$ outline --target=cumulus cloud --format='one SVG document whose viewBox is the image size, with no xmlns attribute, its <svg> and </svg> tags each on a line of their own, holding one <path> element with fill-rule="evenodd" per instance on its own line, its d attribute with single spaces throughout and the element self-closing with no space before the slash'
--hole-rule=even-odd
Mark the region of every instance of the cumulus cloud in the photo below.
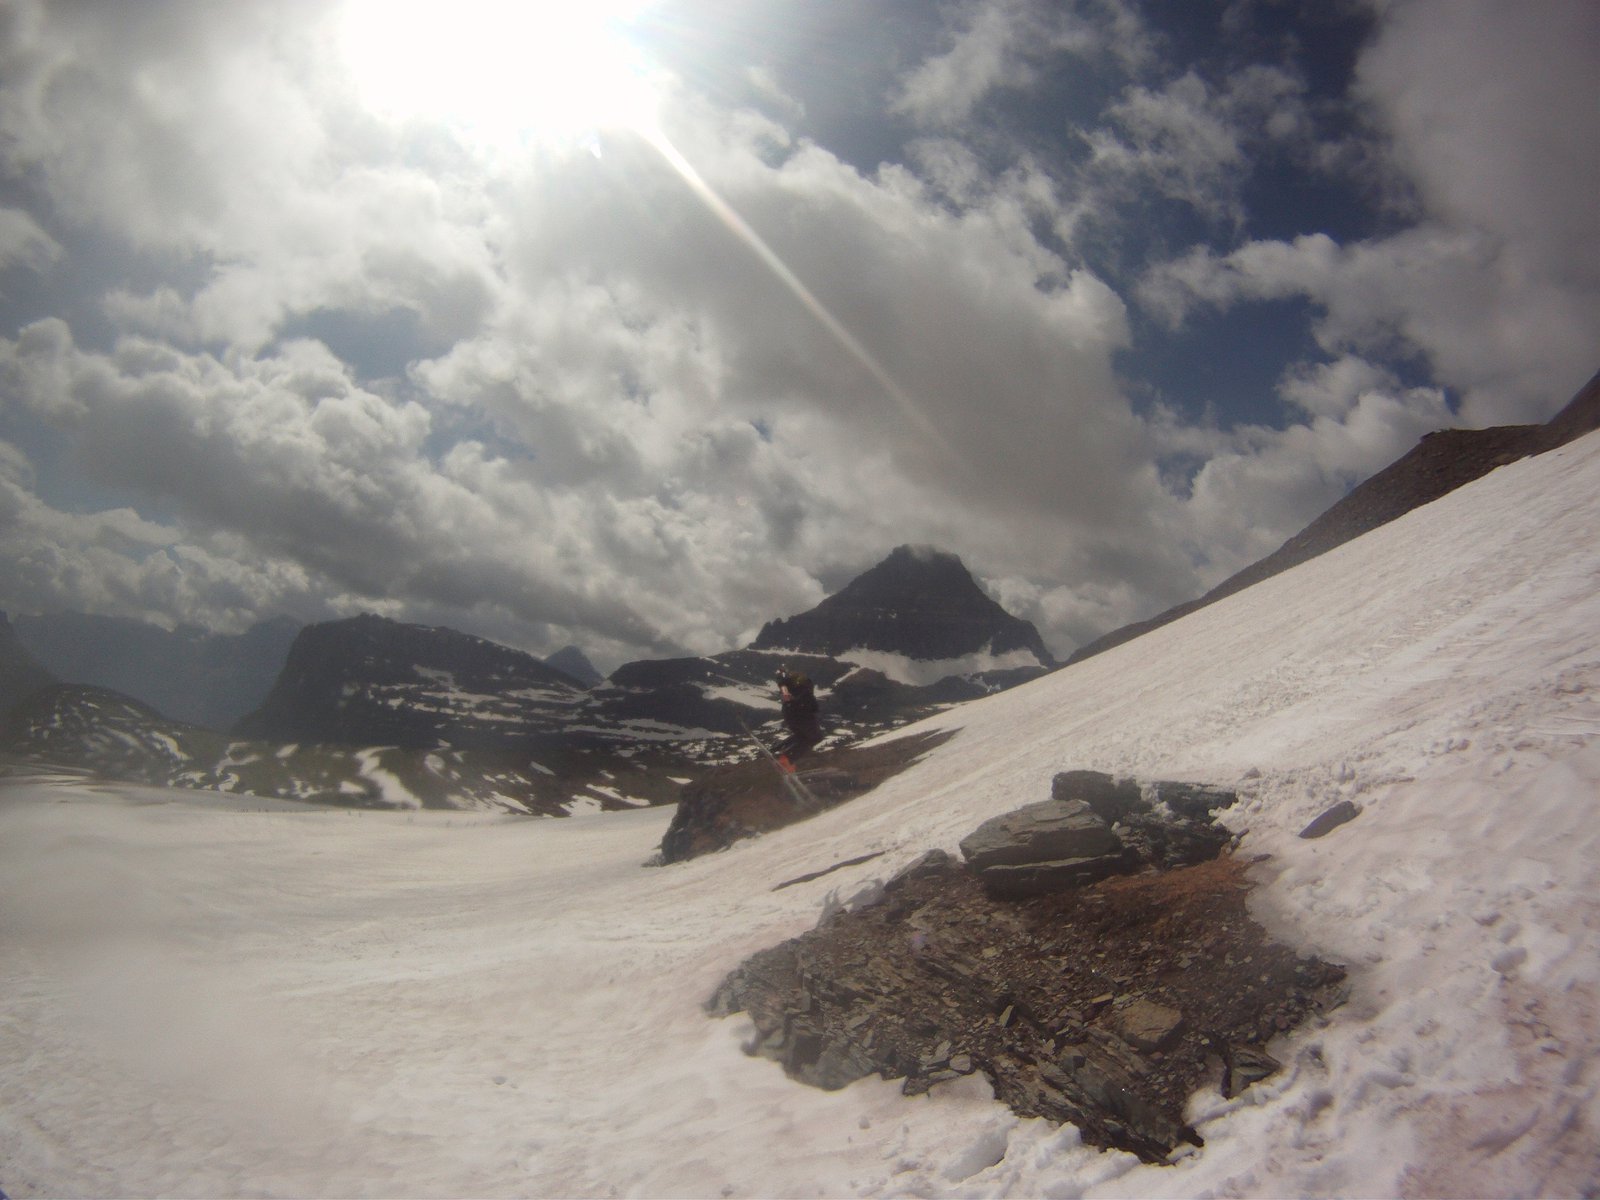
<svg viewBox="0 0 1600 1200">
<path fill-rule="evenodd" d="M 58 243 L 46 233 L 28 213 L 16 208 L 0 208 L 0 272 L 17 265 L 36 271 L 42 270 L 61 256 L 62 250 Z"/>
<path fill-rule="evenodd" d="M 1557 248 L 1594 217 L 1518 181 L 1541 163 L 1570 188 L 1581 135 L 1500 145 L 1531 129 L 1536 97 L 1505 100 L 1520 117 L 1429 121 L 1492 39 L 1456 30 L 1444 65 L 1429 65 L 1426 34 L 1455 10 L 1392 5 L 1359 77 L 1399 173 L 1414 181 L 1425 219 L 1398 233 L 1344 245 L 1325 234 L 1200 246 L 1147 272 L 1136 291 L 1078 258 L 1069 232 L 1085 214 L 1109 229 L 1148 200 L 1179 201 L 1219 226 L 1247 221 L 1239 175 L 1264 149 L 1305 154 L 1313 124 L 1302 77 L 1271 62 L 1216 76 L 1162 65 L 1135 8 L 1110 2 L 1065 6 L 1004 2 L 961 6 L 939 51 L 907 67 L 893 105 L 920 133 L 902 156 L 867 170 L 805 136 L 803 91 L 756 62 L 741 74 L 767 110 L 756 114 L 668 79 L 658 95 L 660 131 L 486 148 L 424 114 L 396 123 L 366 112 L 332 50 L 327 5 L 9 5 L 0 11 L 0 172 L 38 192 L 29 212 L 0 208 L 0 266 L 95 268 L 74 253 L 80 232 L 140 255 L 141 271 L 108 271 L 95 292 L 104 338 L 57 317 L 13 329 L 0 345 L 6 585 L 0 602 L 231 624 L 284 609 L 309 618 L 366 609 L 466 626 L 541 651 L 575 640 L 601 660 L 735 645 L 906 541 L 958 551 L 1011 608 L 1039 623 L 1057 651 L 1187 597 L 1280 542 L 1350 485 L 1450 418 L 1440 388 L 1402 386 L 1384 356 L 1421 350 L 1474 413 L 1530 404 L 1594 345 L 1591 269 Z M 1279 386 L 1286 428 L 1199 424 L 1172 407 L 1135 411 L 1121 373 L 1133 348 L 1130 301 L 1178 326 L 1200 308 L 1310 297 L 1325 360 L 1291 368 Z M 1054 163 L 971 135 L 990 98 L 1044 85 L 1052 69 L 1110 63 L 1110 101 L 1077 134 L 1056 130 L 1078 159 Z M 29 434 L 64 449 L 35 479 Z M 1512 51 L 1527 70 L 1551 35 L 1539 33 Z M 1492 182 L 1493 202 L 1460 198 L 1473 182 Z"/>
<path fill-rule="evenodd" d="M 1600 242 L 1600 210 L 1591 202 L 1600 172 L 1600 112 L 1591 104 L 1572 105 L 1600 57 L 1600 15 L 1581 3 L 1530 6 L 1409 3 L 1387 6 L 1378 36 L 1359 64 L 1359 91 L 1386 137 L 1392 164 L 1414 188 L 1422 219 L 1398 233 L 1342 245 L 1320 232 L 1285 241 L 1251 241 L 1225 254 L 1202 245 L 1150 270 L 1136 293 L 1147 309 L 1176 326 L 1198 306 L 1228 307 L 1240 301 L 1307 298 L 1319 307 L 1316 339 L 1330 353 L 1421 354 L 1442 383 L 1461 392 L 1461 418 L 1471 425 L 1540 420 L 1552 415 L 1593 371 L 1600 340 L 1600 261 L 1585 249 Z"/>
<path fill-rule="evenodd" d="M 1152 54 L 1150 35 L 1134 12 L 1118 3 L 1074 5 L 1046 4 L 1031 0 L 1003 0 L 999 3 L 966 5 L 961 22 L 940 52 L 925 59 L 899 81 L 891 98 L 891 109 L 928 126 L 950 126 L 966 120 L 987 96 L 998 90 L 1026 90 L 1048 67 L 1049 59 L 1064 54 L 1079 58 L 1095 55 L 1113 58 L 1128 70 L 1146 61 Z"/>
<path fill-rule="evenodd" d="M 1245 216 L 1240 193 L 1248 174 L 1244 169 L 1247 156 L 1270 144 L 1303 141 L 1312 126 L 1303 99 L 1305 83 L 1281 67 L 1257 64 L 1230 75 L 1218 89 L 1211 86 L 1192 70 L 1158 88 L 1136 85 L 1129 88 L 1106 112 L 1109 124 L 1086 135 L 1093 154 L 1087 168 L 1100 185 L 1126 194 L 1152 188 L 1167 198 L 1183 202 L 1208 217 L 1240 224 Z"/>
</svg>

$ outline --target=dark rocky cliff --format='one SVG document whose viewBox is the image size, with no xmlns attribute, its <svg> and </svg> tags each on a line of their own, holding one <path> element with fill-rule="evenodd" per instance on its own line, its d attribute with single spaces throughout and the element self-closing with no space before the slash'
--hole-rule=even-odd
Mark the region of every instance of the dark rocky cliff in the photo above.
<svg viewBox="0 0 1600 1200">
<path fill-rule="evenodd" d="M 420 747 L 443 743 L 458 746 L 508 745 L 559 729 L 572 706 L 584 695 L 576 681 L 531 655 L 447 628 L 406 624 L 371 615 L 305 627 L 295 640 L 283 671 L 262 706 L 235 725 L 240 736 L 287 742 L 303 741 Z"/>
</svg>

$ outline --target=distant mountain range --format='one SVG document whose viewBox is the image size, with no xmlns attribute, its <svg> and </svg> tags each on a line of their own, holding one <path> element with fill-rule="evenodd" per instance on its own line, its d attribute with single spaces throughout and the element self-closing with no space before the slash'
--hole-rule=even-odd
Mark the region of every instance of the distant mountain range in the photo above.
<svg viewBox="0 0 1600 1200">
<path fill-rule="evenodd" d="M 355 803 L 491 804 L 519 811 L 568 811 L 571 804 L 611 807 L 676 798 L 677 780 L 707 764 L 756 753 L 745 732 L 774 722 L 779 712 L 773 674 L 781 663 L 810 674 L 818 685 L 830 734 L 850 739 L 1036 677 L 1054 666 L 1036 630 L 991 600 L 954 555 L 902 547 L 815 609 L 766 626 L 763 644 L 710 657 L 630 662 L 602 681 L 582 653 L 571 646 L 549 661 L 448 628 L 408 624 L 370 615 L 310 625 L 295 633 L 270 688 L 224 734 L 216 729 L 214 705 L 185 721 L 116 689 L 77 681 L 36 692 L 12 710 L 3 746 L 15 755 L 76 765 L 116 777 Z M 163 642 L 141 629 L 136 645 L 161 648 L 170 659 L 199 639 L 178 637 Z M 51 625 L 105 634 L 109 622 Z M 19 656 L 17 679 L 29 680 Z"/>
<path fill-rule="evenodd" d="M 171 633 L 103 617 L 0 619 L 0 751 L 21 759 L 70 765 L 112 777 L 353 804 L 496 807 L 523 812 L 557 813 L 664 802 L 704 766 L 751 755 L 746 730 L 774 729 L 779 710 L 772 675 L 780 664 L 808 673 L 817 685 L 829 734 L 847 741 L 1027 681 L 1056 668 L 1036 629 L 989 598 L 957 557 L 931 549 L 903 546 L 811 610 L 766 623 L 751 646 L 710 656 L 629 662 L 602 680 L 576 647 L 545 660 L 449 628 L 405 624 L 370 615 L 306 626 L 271 621 L 233 639 L 184 629 Z M 1280 549 L 1192 602 L 1105 635 L 1072 655 L 1077 662 L 1354 538 L 1517 458 L 1554 448 L 1600 426 L 1600 374 L 1547 425 L 1438 432 L 1345 497 Z"/>
<path fill-rule="evenodd" d="M 561 735 L 575 706 L 585 697 L 580 682 L 528 654 L 448 628 L 406 624 L 369 614 L 354 618 L 307 626 L 295 638 L 280 674 L 262 705 L 235 723 L 234 733 L 254 740 L 430 747 L 444 744 L 470 748 L 537 744 Z"/>
</svg>

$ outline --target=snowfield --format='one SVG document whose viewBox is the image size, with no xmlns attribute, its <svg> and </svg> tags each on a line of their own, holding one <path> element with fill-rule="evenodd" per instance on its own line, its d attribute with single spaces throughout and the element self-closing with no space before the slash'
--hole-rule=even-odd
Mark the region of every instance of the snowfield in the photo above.
<svg viewBox="0 0 1600 1200">
<path fill-rule="evenodd" d="M 550 821 L 472 813 L 355 813 L 199 793 L 14 778 L 0 789 L 0 1187 L 16 1198 L 40 1195 L 723 1196 L 1577 1195 L 1600 1188 L 1600 821 L 1600 434 L 1507 467 L 1360 540 L 1087 662 L 927 722 L 960 734 L 868 797 L 732 850 L 669 868 L 644 867 L 672 813 L 658 808 Z M 1083 1147 L 1072 1129 L 1013 1117 L 975 1076 L 913 1100 L 876 1078 L 824 1094 L 741 1052 L 745 1020 L 708 1020 L 700 1005 L 744 955 L 810 927 L 830 893 L 842 898 L 936 846 L 949 850 L 982 819 L 1048 796 L 1052 774 L 1077 767 L 1236 786 L 1242 802 L 1224 816 L 1259 863 L 1252 909 L 1278 936 L 1350 967 L 1350 1003 L 1273 1046 L 1287 1070 L 1232 1102 L 1202 1091 L 1191 1105 L 1206 1148 L 1164 1168 Z M 1363 813 L 1320 841 L 1295 836 L 1317 813 L 1348 797 Z M 775 893 L 772 884 L 876 849 L 886 857 Z"/>
</svg>

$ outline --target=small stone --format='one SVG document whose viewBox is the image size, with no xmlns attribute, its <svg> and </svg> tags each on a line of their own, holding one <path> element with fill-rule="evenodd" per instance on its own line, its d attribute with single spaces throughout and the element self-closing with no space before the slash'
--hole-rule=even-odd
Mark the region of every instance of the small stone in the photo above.
<svg viewBox="0 0 1600 1200">
<path fill-rule="evenodd" d="M 1337 827 L 1354 819 L 1362 810 L 1349 800 L 1341 800 L 1320 814 L 1301 831 L 1298 836 L 1303 839 L 1314 839 L 1323 837 Z"/>
<path fill-rule="evenodd" d="M 1178 1010 L 1141 997 L 1134 1000 L 1116 1013 L 1113 1022 L 1117 1033 L 1133 1047 L 1146 1052 L 1168 1048 L 1173 1042 L 1183 1022 L 1183 1014 Z"/>
</svg>

